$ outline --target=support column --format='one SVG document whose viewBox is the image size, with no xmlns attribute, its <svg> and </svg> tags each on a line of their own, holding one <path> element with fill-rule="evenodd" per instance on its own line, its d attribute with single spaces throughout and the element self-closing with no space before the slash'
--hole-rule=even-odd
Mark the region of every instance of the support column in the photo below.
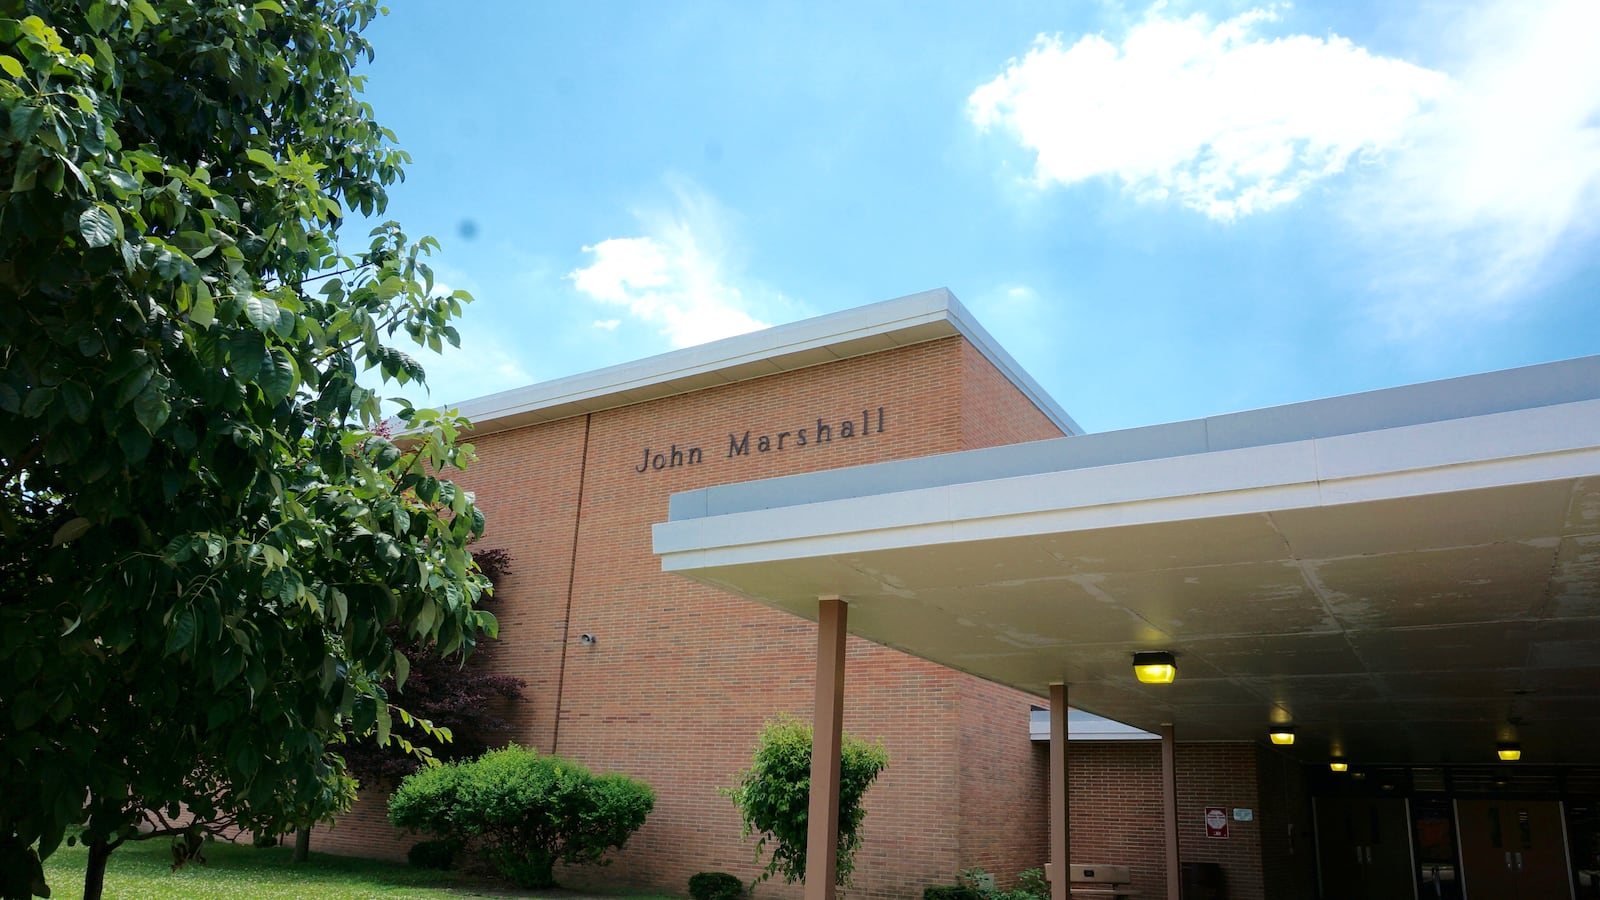
<svg viewBox="0 0 1600 900">
<path fill-rule="evenodd" d="M 1051 900 L 1070 900 L 1070 840 L 1069 831 L 1070 791 L 1068 773 L 1068 701 L 1066 683 L 1050 684 L 1050 772 L 1048 786 L 1050 797 L 1050 809 L 1048 866 Z"/>
<path fill-rule="evenodd" d="M 1175 726 L 1170 723 L 1163 723 L 1159 728 L 1162 752 L 1162 792 L 1164 816 L 1164 834 L 1166 878 L 1166 895 L 1169 900 L 1180 900 L 1181 890 L 1181 868 L 1179 844 L 1175 744 Z"/>
<path fill-rule="evenodd" d="M 804 900 L 834 900 L 836 893 L 838 831 L 847 609 L 847 604 L 835 596 L 819 598 L 816 674 Z"/>
</svg>

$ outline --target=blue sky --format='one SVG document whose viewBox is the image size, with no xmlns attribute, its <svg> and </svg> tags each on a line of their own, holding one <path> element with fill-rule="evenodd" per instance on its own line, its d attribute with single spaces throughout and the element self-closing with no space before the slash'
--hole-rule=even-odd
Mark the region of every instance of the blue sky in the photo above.
<svg viewBox="0 0 1600 900">
<path fill-rule="evenodd" d="M 425 360 L 435 406 L 618 363 L 745 331 L 946 285 L 1085 429 L 1100 432 L 1600 352 L 1600 127 L 1600 5 L 1592 1 L 1386 3 L 868 2 L 399 2 L 367 32 L 377 48 L 366 97 L 415 159 L 388 215 L 445 245 L 435 264 L 441 280 L 476 296 L 462 324 L 463 350 Z"/>
</svg>

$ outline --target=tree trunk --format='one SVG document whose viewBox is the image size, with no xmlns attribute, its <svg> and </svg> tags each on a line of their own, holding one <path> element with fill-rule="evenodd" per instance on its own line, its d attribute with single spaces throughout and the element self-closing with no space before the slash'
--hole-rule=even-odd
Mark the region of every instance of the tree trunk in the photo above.
<svg viewBox="0 0 1600 900">
<path fill-rule="evenodd" d="M 312 830 L 308 827 L 302 827 L 296 830 L 294 848 L 291 861 L 295 863 L 302 863 L 308 860 Z"/>
<path fill-rule="evenodd" d="M 102 900 L 106 866 L 113 847 L 103 839 L 89 842 L 84 884 L 83 900 Z"/>
</svg>

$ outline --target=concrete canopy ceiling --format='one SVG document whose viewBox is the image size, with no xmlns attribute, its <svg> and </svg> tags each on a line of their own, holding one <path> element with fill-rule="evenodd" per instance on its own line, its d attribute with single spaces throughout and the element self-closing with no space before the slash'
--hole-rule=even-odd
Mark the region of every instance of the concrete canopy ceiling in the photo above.
<svg viewBox="0 0 1600 900">
<path fill-rule="evenodd" d="M 837 484 L 822 485 L 826 500 L 809 502 L 804 480 L 785 479 L 788 504 L 767 499 L 745 510 L 681 516 L 656 527 L 656 548 L 666 570 L 813 619 L 819 595 L 847 599 L 851 634 L 1044 697 L 1050 683 L 1066 681 L 1073 707 L 1147 730 L 1172 722 L 1181 740 L 1260 741 L 1272 723 L 1293 723 L 1299 737 L 1293 752 L 1312 762 L 1336 755 L 1361 763 L 1479 763 L 1493 761 L 1496 740 L 1519 740 L 1528 764 L 1600 762 L 1600 488 L 1600 400 L 1317 438 L 992 479 L 952 480 L 925 488 L 872 494 L 870 471 L 859 494 L 840 498 Z M 1159 649 L 1177 654 L 1178 681 L 1170 686 L 1140 686 L 1131 675 L 1132 652 Z"/>
</svg>

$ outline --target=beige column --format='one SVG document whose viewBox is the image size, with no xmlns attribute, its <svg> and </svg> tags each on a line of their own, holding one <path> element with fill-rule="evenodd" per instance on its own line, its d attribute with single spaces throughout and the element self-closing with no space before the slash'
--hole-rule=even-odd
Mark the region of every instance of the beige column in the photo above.
<svg viewBox="0 0 1600 900">
<path fill-rule="evenodd" d="M 1067 750 L 1068 746 L 1068 709 L 1067 686 L 1062 684 L 1050 684 L 1050 705 L 1049 778 L 1050 808 L 1048 870 L 1050 877 L 1051 900 L 1070 900 L 1070 856 L 1069 815 L 1070 805 Z"/>
<path fill-rule="evenodd" d="M 1162 792 L 1164 816 L 1164 835 L 1166 878 L 1166 895 L 1169 900 L 1180 900 L 1181 890 L 1181 868 L 1179 844 L 1175 744 L 1175 729 L 1172 723 L 1163 723 L 1159 729 L 1162 751 Z"/>
<path fill-rule="evenodd" d="M 838 830 L 847 608 L 847 604 L 835 596 L 819 598 L 816 675 L 804 900 L 834 900 L 836 892 Z"/>
</svg>

